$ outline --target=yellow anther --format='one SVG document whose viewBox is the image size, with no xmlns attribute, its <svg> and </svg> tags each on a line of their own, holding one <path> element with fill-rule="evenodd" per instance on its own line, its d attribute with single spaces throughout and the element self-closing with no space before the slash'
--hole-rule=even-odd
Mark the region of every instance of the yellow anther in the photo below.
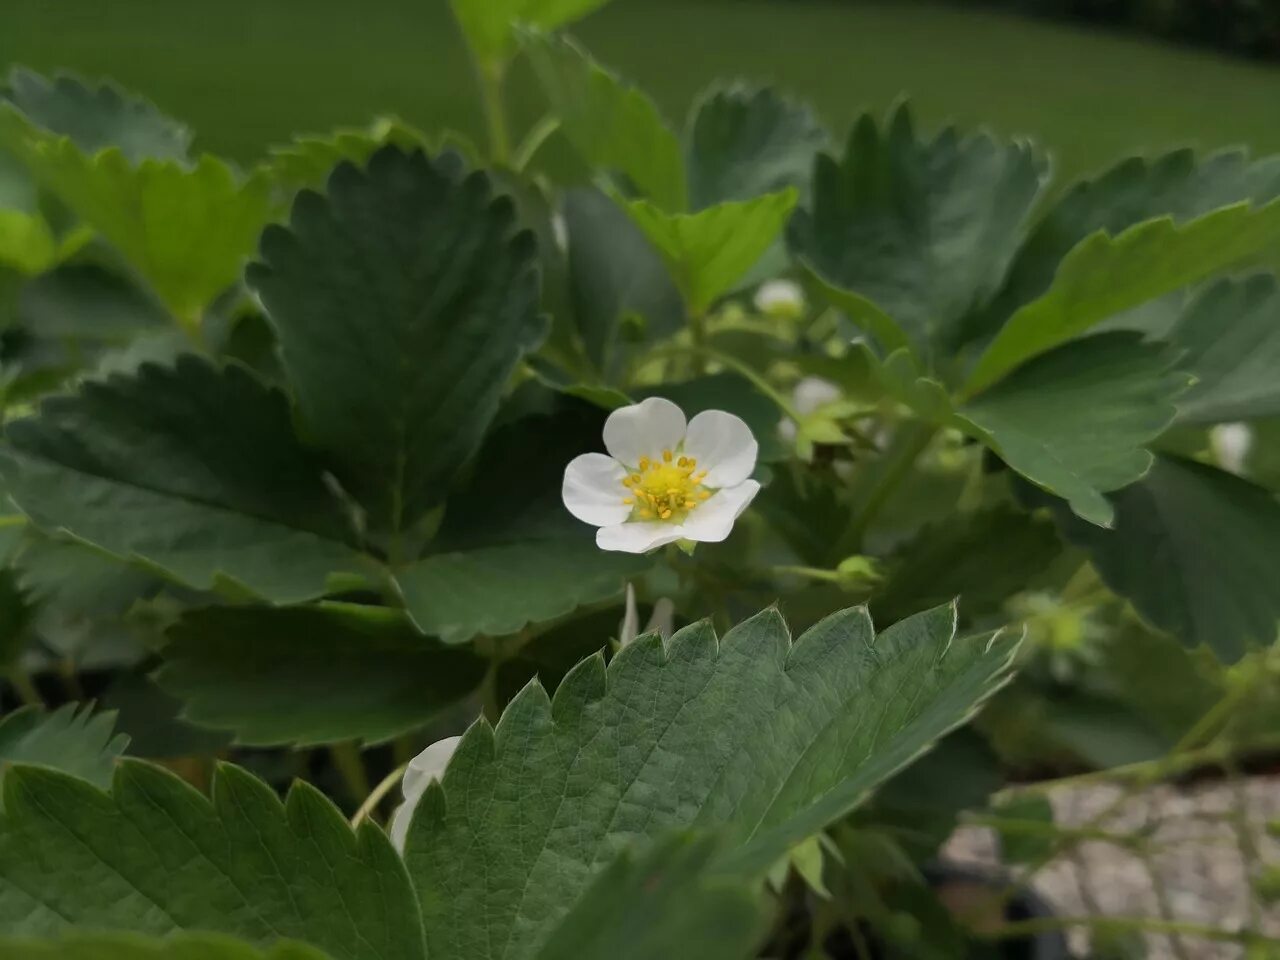
<svg viewBox="0 0 1280 960">
<path fill-rule="evenodd" d="M 689 458 L 685 456 L 681 456 L 677 462 L 680 467 L 684 467 L 689 466 Z"/>
<path fill-rule="evenodd" d="M 686 509 L 691 508 L 697 505 L 697 501 L 692 499 L 688 499 L 684 501 L 684 506 Z"/>
<path fill-rule="evenodd" d="M 694 483 L 700 483 L 704 482 L 708 474 L 708 471 L 704 471 L 696 475 L 691 478 Z"/>
<path fill-rule="evenodd" d="M 642 472 L 646 471 L 650 465 L 650 460 L 646 457 L 642 457 L 639 462 L 639 470 Z"/>
<path fill-rule="evenodd" d="M 672 451 L 668 450 L 663 450 L 662 457 L 665 462 L 669 462 L 673 459 L 673 455 Z"/>
<path fill-rule="evenodd" d="M 632 505 L 636 502 L 634 497 L 630 497 L 622 500 L 622 503 L 626 505 Z"/>
<path fill-rule="evenodd" d="M 664 509 L 659 515 L 661 519 L 665 520 L 670 518 L 673 512 L 669 509 Z"/>
<path fill-rule="evenodd" d="M 711 493 L 705 490 L 701 490 L 698 495 L 698 499 L 704 501 L 710 497 Z"/>
</svg>

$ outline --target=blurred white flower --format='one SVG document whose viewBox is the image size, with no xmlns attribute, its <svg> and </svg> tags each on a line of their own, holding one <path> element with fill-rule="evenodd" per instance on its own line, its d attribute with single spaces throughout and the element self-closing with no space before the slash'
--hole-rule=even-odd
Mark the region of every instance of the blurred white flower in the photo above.
<svg viewBox="0 0 1280 960">
<path fill-rule="evenodd" d="M 671 636 L 674 628 L 674 603 L 668 598 L 664 597 L 657 599 L 644 633 L 659 633 L 665 640 Z M 626 589 L 625 614 L 619 629 L 619 646 L 625 647 L 640 635 L 638 611 L 634 587 L 628 582 Z"/>
<path fill-rule="evenodd" d="M 738 417 L 719 410 L 703 411 L 687 423 L 681 408 L 667 399 L 653 398 L 614 411 L 605 423 L 603 434 L 607 454 L 583 453 L 566 466 L 561 497 L 572 516 L 598 527 L 596 542 L 601 549 L 641 554 L 676 541 L 719 542 L 727 538 L 736 520 L 761 488 L 749 478 L 755 466 L 759 447 L 748 425 Z"/>
<path fill-rule="evenodd" d="M 754 296 L 754 304 L 759 311 L 766 315 L 783 319 L 796 319 L 803 315 L 806 303 L 802 288 L 791 280 L 771 280 L 760 285 Z"/>
<path fill-rule="evenodd" d="M 1243 472 L 1254 438 L 1252 428 L 1244 423 L 1224 423 L 1214 427 L 1210 434 L 1211 447 L 1220 466 L 1231 473 L 1239 474 Z"/>
<path fill-rule="evenodd" d="M 402 783 L 403 801 L 393 813 L 388 836 L 396 850 L 403 854 L 412 815 L 430 783 L 441 778 L 461 739 L 460 735 L 443 739 L 428 746 L 409 763 Z"/>
</svg>

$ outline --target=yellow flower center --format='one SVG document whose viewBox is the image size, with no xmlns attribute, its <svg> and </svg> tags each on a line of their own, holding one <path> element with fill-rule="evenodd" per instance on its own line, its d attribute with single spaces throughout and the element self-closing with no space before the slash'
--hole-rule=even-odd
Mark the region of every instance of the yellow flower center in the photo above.
<svg viewBox="0 0 1280 960">
<path fill-rule="evenodd" d="M 701 486 L 707 475 L 707 471 L 698 471 L 696 459 L 684 456 L 676 457 L 671 450 L 664 450 L 660 459 L 641 458 L 637 471 L 624 478 L 622 482 L 628 494 L 622 502 L 633 507 L 633 519 L 679 522 L 692 510 L 711 496 L 711 492 Z"/>
</svg>

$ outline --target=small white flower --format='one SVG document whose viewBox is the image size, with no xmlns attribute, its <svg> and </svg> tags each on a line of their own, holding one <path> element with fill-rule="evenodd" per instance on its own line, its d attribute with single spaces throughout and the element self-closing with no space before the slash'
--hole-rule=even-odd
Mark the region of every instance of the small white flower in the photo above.
<svg viewBox="0 0 1280 960">
<path fill-rule="evenodd" d="M 665 640 L 670 638 L 674 628 L 674 616 L 675 610 L 673 601 L 663 596 L 656 601 L 644 633 L 659 633 Z M 639 626 L 639 618 L 634 587 L 628 582 L 626 589 L 625 612 L 619 630 L 619 646 L 624 647 L 634 641 L 640 633 Z"/>
<path fill-rule="evenodd" d="M 569 463 L 565 471 L 561 496 L 572 516 L 598 527 L 596 542 L 601 549 L 641 554 L 675 541 L 720 542 L 727 538 L 736 520 L 759 491 L 760 485 L 749 478 L 756 465 L 758 444 L 745 422 L 730 413 L 715 410 L 700 412 L 688 424 L 679 406 L 665 399 L 653 398 L 614 411 L 605 422 L 603 436 L 608 454 L 584 453 Z"/>
<path fill-rule="evenodd" d="M 803 315 L 806 303 L 802 288 L 797 284 L 788 280 L 773 280 L 763 283 L 757 290 L 754 297 L 755 307 L 763 314 L 784 319 L 796 319 Z"/>
<path fill-rule="evenodd" d="M 809 376 L 798 381 L 792 392 L 792 408 L 801 415 L 811 414 L 828 404 L 841 400 L 842 394 L 840 388 L 833 383 L 821 377 Z M 792 443 L 796 439 L 798 427 L 794 421 L 785 417 L 779 424 L 779 432 L 785 440 Z"/>
<path fill-rule="evenodd" d="M 1211 447 L 1222 469 L 1239 475 L 1244 469 L 1253 444 L 1253 432 L 1251 427 L 1244 423 L 1224 423 L 1214 427 L 1210 434 Z"/>
<path fill-rule="evenodd" d="M 412 815 L 430 783 L 442 779 L 448 764 L 461 740 L 460 735 L 443 739 L 428 746 L 409 763 L 402 782 L 404 800 L 393 813 L 388 836 L 396 850 L 403 854 Z"/>
</svg>

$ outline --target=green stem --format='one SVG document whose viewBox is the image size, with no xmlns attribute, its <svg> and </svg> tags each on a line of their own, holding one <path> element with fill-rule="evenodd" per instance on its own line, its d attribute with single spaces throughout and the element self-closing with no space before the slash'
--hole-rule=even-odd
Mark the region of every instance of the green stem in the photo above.
<svg viewBox="0 0 1280 960">
<path fill-rule="evenodd" d="M 970 814 L 963 817 L 964 824 L 993 828 L 1002 832 L 1014 834 L 1050 836 L 1056 838 L 1097 841 L 1120 847 L 1130 848 L 1142 842 L 1130 834 L 1111 831 L 1099 828 L 1084 827 L 1074 828 L 1061 826 L 1049 822 L 976 814 Z"/>
<path fill-rule="evenodd" d="M 861 510 L 855 513 L 850 523 L 837 542 L 835 556 L 846 556 L 860 552 L 863 538 L 872 523 L 900 485 L 910 473 L 919 457 L 929 445 L 939 429 L 937 425 L 920 421 L 911 421 L 901 428 L 885 458 L 879 465 L 880 471 L 866 497 Z"/>
<path fill-rule="evenodd" d="M 769 568 L 773 575 L 792 575 L 825 582 L 837 583 L 841 579 L 836 571 L 812 567 L 787 565 L 776 565 Z"/>
<path fill-rule="evenodd" d="M 400 765 L 388 774 L 368 795 L 349 822 L 353 828 L 358 827 L 363 820 L 367 818 L 383 799 L 402 779 L 407 769 L 408 761 Z"/>
<path fill-rule="evenodd" d="M 559 118 L 549 114 L 545 116 L 532 127 L 515 150 L 512 159 L 512 168 L 518 172 L 525 170 L 544 143 L 559 129 L 561 124 Z"/>
<path fill-rule="evenodd" d="M 44 701 L 27 672 L 18 666 L 14 666 L 8 670 L 6 676 L 21 701 L 24 705 L 44 707 Z"/>
<path fill-rule="evenodd" d="M 504 65 L 499 62 L 487 62 L 478 64 L 480 92 L 488 130 L 491 158 L 494 162 L 503 165 L 507 164 L 510 154 L 510 145 L 502 94 L 504 74 Z"/>
<path fill-rule="evenodd" d="M 346 741 L 330 745 L 331 757 L 353 801 L 358 805 L 370 792 L 370 786 L 359 748 L 354 741 Z"/>
<path fill-rule="evenodd" d="M 1074 927 L 1085 927 L 1097 931 L 1184 935 L 1205 940 L 1231 942 L 1247 945 L 1280 946 L 1280 939 L 1247 930 L 1230 930 L 1190 921 L 1173 921 L 1144 917 L 1108 916 L 1077 916 L 1040 918 L 1007 922 L 996 929 L 979 935 L 989 939 L 1014 939 Z"/>
</svg>

